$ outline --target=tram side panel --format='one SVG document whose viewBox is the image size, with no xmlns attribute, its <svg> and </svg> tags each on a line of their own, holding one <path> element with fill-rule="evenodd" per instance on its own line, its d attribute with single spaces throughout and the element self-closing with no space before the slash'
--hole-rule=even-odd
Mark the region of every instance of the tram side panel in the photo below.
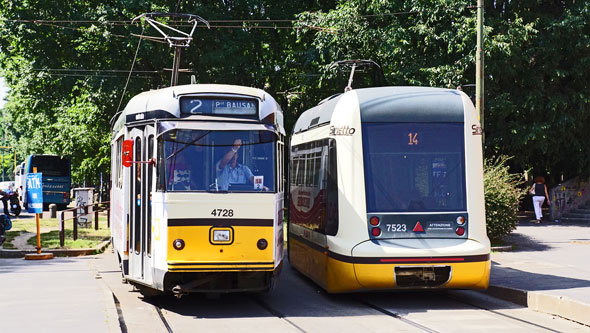
<svg viewBox="0 0 590 333">
<path fill-rule="evenodd" d="M 351 259 L 353 248 L 358 244 L 367 240 L 366 221 L 366 210 L 363 156 L 363 148 L 359 100 L 356 93 L 343 95 L 334 112 L 330 124 L 330 135 L 335 138 L 337 154 L 336 160 L 338 179 L 338 199 L 339 227 L 338 234 L 332 237 L 328 237 L 328 244 L 330 251 L 330 257 L 328 268 L 327 291 L 334 293 L 361 289 L 362 287 L 357 276 L 354 263 Z"/>
<path fill-rule="evenodd" d="M 490 242 L 487 236 L 485 218 L 485 208 L 483 170 L 482 133 L 481 126 L 475 109 L 470 99 L 462 92 L 462 99 L 465 110 L 465 124 L 464 129 L 466 156 L 466 167 L 467 205 L 471 220 L 476 223 L 471 224 L 469 230 L 469 238 L 475 240 L 486 247 L 490 248 Z"/>
<path fill-rule="evenodd" d="M 112 143 L 112 150 L 113 154 L 112 159 L 112 180 L 110 205 L 111 237 L 114 249 L 117 253 L 124 273 L 127 274 L 127 240 L 126 219 L 126 204 L 129 200 L 126 200 L 126 180 L 128 176 L 127 169 L 123 167 L 121 162 L 123 135 L 121 135 Z"/>
<path fill-rule="evenodd" d="M 461 93 L 462 100 L 465 112 L 465 126 L 464 126 L 466 142 L 466 178 L 467 206 L 471 222 L 468 237 L 482 248 L 480 251 L 487 253 L 488 257 L 487 261 L 483 261 L 472 264 L 470 270 L 468 267 L 464 276 L 471 277 L 465 284 L 471 284 L 474 288 L 487 289 L 489 285 L 490 274 L 491 270 L 491 260 L 489 256 L 491 249 L 490 241 L 487 235 L 486 226 L 485 198 L 484 193 L 482 132 L 477 113 L 470 99 L 465 93 Z"/>
</svg>

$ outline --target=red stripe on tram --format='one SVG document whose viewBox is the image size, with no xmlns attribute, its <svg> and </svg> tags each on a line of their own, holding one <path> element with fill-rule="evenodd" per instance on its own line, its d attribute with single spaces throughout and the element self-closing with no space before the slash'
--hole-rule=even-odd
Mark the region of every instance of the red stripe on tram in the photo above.
<svg viewBox="0 0 590 333">
<path fill-rule="evenodd" d="M 408 258 L 390 259 L 384 258 L 379 260 L 381 261 L 379 262 L 430 262 L 434 261 L 438 262 L 459 261 L 464 261 L 464 258 Z"/>
</svg>

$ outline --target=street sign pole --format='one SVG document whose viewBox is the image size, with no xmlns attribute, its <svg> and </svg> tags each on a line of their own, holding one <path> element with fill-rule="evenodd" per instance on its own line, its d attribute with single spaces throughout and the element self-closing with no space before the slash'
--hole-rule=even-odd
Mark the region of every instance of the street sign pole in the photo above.
<svg viewBox="0 0 590 333">
<path fill-rule="evenodd" d="M 28 208 L 28 213 L 35 213 L 36 218 L 37 236 L 37 254 L 29 254 L 25 255 L 25 260 L 38 260 L 53 259 L 53 253 L 42 253 L 41 250 L 40 227 L 40 216 L 43 212 L 43 202 L 42 179 L 42 173 L 31 173 L 27 175 L 26 183 Z"/>
<path fill-rule="evenodd" d="M 40 221 L 39 214 L 34 214 L 36 215 L 36 219 L 37 237 L 37 254 L 41 255 L 41 248 L 40 231 Z"/>
<path fill-rule="evenodd" d="M 477 39 L 476 62 L 476 110 L 479 116 L 482 130 L 482 143 L 485 150 L 485 137 L 484 104 L 484 50 L 483 52 L 484 44 L 484 0 L 477 0 Z"/>
</svg>

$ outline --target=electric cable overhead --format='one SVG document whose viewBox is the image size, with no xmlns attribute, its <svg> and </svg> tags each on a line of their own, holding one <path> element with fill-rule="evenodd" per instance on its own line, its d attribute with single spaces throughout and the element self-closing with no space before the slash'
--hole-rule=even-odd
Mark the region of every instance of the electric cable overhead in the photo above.
<svg viewBox="0 0 590 333">
<path fill-rule="evenodd" d="M 118 106 L 116 110 L 118 112 L 120 108 L 126 91 L 131 75 L 132 74 L 134 65 L 136 61 L 140 45 L 141 45 L 142 38 L 139 38 L 138 44 L 135 53 L 134 57 L 128 77 L 126 81 L 122 95 Z M 142 28 L 141 35 L 143 36 L 144 29 L 144 25 L 142 23 Z"/>
</svg>

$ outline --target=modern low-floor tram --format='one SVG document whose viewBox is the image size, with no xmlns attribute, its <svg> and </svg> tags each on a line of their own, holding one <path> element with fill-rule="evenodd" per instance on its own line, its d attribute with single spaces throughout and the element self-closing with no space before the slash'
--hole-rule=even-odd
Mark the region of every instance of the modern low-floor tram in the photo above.
<svg viewBox="0 0 590 333">
<path fill-rule="evenodd" d="M 226 85 L 185 85 L 144 92 L 134 97 L 114 122 L 112 134 L 112 158 L 111 229 L 113 245 L 120 261 L 124 278 L 145 293 L 172 292 L 178 296 L 194 292 L 265 291 L 272 287 L 282 265 L 283 251 L 283 147 L 284 135 L 282 111 L 272 96 L 259 89 Z"/>
<path fill-rule="evenodd" d="M 473 104 L 465 94 L 456 90 L 419 87 L 383 87 L 351 90 L 327 100 L 302 114 L 295 125 L 290 142 L 289 207 L 289 258 L 291 265 L 330 292 L 344 292 L 364 290 L 439 288 L 483 289 L 488 287 L 490 270 L 490 242 L 486 235 L 481 130 Z"/>
</svg>

